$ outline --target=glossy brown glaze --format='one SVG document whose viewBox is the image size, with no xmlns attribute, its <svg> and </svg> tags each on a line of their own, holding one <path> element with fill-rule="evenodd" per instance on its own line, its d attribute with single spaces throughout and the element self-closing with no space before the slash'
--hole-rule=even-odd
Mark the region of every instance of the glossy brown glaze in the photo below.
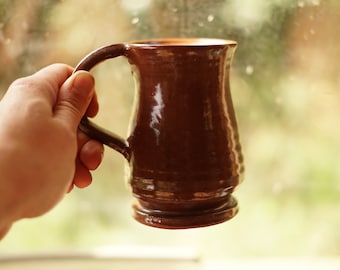
<svg viewBox="0 0 340 270">
<path fill-rule="evenodd" d="M 169 39 L 165 40 L 140 41 L 135 43 L 112 45 L 98 50 L 84 59 L 77 69 L 89 69 L 102 60 L 124 54 L 131 65 L 137 84 L 137 92 L 132 122 L 127 142 L 95 126 L 84 118 L 81 128 L 91 136 L 109 145 L 123 154 L 129 162 L 130 170 L 129 182 L 133 193 L 137 200 L 133 206 L 135 218 L 141 223 L 155 227 L 175 229 L 206 226 L 220 223 L 233 217 L 238 209 L 236 200 L 231 195 L 235 188 L 240 182 L 243 171 L 242 158 L 234 112 L 229 89 L 229 70 L 236 43 L 231 41 L 208 39 Z"/>
</svg>

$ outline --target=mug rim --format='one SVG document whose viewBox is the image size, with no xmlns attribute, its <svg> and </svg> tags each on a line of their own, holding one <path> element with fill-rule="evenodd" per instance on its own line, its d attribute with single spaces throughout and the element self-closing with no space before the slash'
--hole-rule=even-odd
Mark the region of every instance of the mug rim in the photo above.
<svg viewBox="0 0 340 270">
<path fill-rule="evenodd" d="M 226 39 L 212 38 L 158 38 L 154 39 L 149 39 L 137 40 L 130 42 L 125 43 L 129 46 L 138 47 L 171 47 L 175 46 L 176 47 L 195 46 L 199 47 L 210 46 L 222 46 L 231 45 L 236 46 L 237 42 L 233 40 Z"/>
</svg>

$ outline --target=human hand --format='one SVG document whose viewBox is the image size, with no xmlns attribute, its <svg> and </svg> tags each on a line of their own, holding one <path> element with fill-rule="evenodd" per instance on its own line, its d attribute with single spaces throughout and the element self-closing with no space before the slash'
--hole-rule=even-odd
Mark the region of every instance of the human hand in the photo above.
<svg viewBox="0 0 340 270">
<path fill-rule="evenodd" d="M 54 64 L 39 71 L 31 76 L 19 79 L 13 83 L 0 103 L 0 230 L 7 227 L 16 220 L 27 217 L 34 217 L 44 214 L 59 202 L 62 198 L 73 186 L 84 187 L 91 183 L 91 177 L 90 170 L 96 169 L 101 162 L 103 151 L 103 144 L 92 140 L 78 130 L 79 122 L 84 114 L 90 117 L 95 116 L 98 110 L 98 105 L 94 90 L 94 79 L 88 72 L 80 71 L 72 75 L 72 68 L 62 64 Z"/>
</svg>

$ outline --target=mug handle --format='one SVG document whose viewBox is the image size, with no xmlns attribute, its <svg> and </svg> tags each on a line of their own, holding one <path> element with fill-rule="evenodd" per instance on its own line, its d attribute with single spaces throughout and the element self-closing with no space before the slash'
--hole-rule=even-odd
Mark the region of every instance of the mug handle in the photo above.
<svg viewBox="0 0 340 270">
<path fill-rule="evenodd" d="M 91 121 L 84 115 L 79 125 L 79 129 L 91 138 L 92 138 L 106 145 L 122 154 L 129 162 L 130 159 L 130 148 L 128 142 L 124 139 L 117 135 L 97 125 Z M 102 47 L 97 49 L 86 56 L 80 61 L 74 70 L 73 73 L 80 70 L 90 71 L 93 67 L 102 62 L 106 60 L 120 56 L 124 56 L 128 48 L 126 44 L 120 43 L 122 44 L 115 44 Z"/>
</svg>

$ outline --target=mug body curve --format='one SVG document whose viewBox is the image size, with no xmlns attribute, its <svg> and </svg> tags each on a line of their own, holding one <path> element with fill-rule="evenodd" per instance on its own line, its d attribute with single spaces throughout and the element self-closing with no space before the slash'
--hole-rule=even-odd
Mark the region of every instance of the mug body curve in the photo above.
<svg viewBox="0 0 340 270">
<path fill-rule="evenodd" d="M 133 207 L 135 218 L 142 223 L 156 227 L 169 228 L 185 228 L 212 225 L 229 219 L 235 215 L 238 209 L 236 200 L 231 195 L 241 178 L 242 172 L 242 161 L 237 129 L 234 113 L 230 96 L 229 78 L 228 74 L 236 43 L 231 41 L 208 39 L 167 39 L 161 40 L 142 41 L 127 45 L 126 57 L 131 65 L 136 83 L 136 98 L 133 118 L 130 129 L 130 134 L 127 141 L 131 150 L 129 163 L 130 171 L 129 183 L 137 200 Z"/>
</svg>

